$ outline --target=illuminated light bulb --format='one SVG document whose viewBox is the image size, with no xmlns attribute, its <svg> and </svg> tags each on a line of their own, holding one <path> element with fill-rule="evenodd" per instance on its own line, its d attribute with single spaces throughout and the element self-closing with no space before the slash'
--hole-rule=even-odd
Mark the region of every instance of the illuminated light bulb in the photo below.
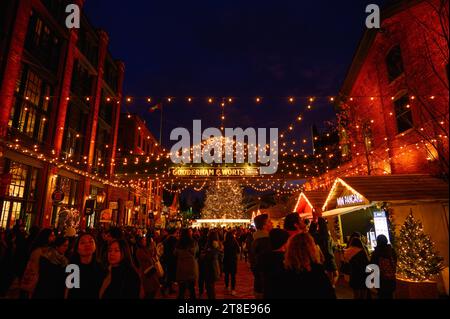
<svg viewBox="0 0 450 319">
<path fill-rule="evenodd" d="M 336 99 L 333 97 L 331 97 L 330 100 L 332 102 Z"/>
<path fill-rule="evenodd" d="M 192 102 L 192 98 L 189 97 L 187 100 L 189 101 L 187 102 Z"/>
<path fill-rule="evenodd" d="M 294 98 L 290 97 L 292 98 L 289 98 L 289 102 L 292 103 L 294 102 Z"/>
<path fill-rule="evenodd" d="M 209 98 L 208 101 L 208 103 L 211 103 L 209 104 L 213 103 L 213 99 L 211 98 Z"/>
<path fill-rule="evenodd" d="M 90 97 L 86 97 L 86 101 L 89 102 L 90 101 Z"/>
<path fill-rule="evenodd" d="M 229 103 L 232 103 L 233 101 L 232 97 L 231 99 L 230 97 L 228 100 Z"/>
<path fill-rule="evenodd" d="M 313 106 L 309 105 L 307 107 L 310 111 L 312 107 Z"/>
<path fill-rule="evenodd" d="M 355 99 L 351 97 L 350 100 L 351 101 L 353 101 Z"/>
<path fill-rule="evenodd" d="M 66 97 L 66 100 L 69 101 L 70 99 L 70 97 Z"/>
<path fill-rule="evenodd" d="M 435 96 L 431 96 L 430 99 L 433 100 L 435 99 Z"/>
<path fill-rule="evenodd" d="M 152 99 L 151 98 L 147 98 L 147 102 L 150 103 L 151 103 Z"/>
<path fill-rule="evenodd" d="M 415 96 L 411 96 L 410 99 L 413 100 L 415 99 Z"/>
<path fill-rule="evenodd" d="M 261 102 L 261 98 L 259 97 L 257 97 L 256 100 L 257 103 L 260 103 Z"/>
<path fill-rule="evenodd" d="M 314 102 L 314 98 L 310 97 L 312 98 L 309 98 L 309 102 Z"/>
<path fill-rule="evenodd" d="M 132 116 L 130 114 L 127 116 L 129 118 L 127 119 L 131 119 Z"/>
<path fill-rule="evenodd" d="M 408 108 L 412 107 L 408 104 L 406 106 L 406 108 L 410 109 Z"/>
<path fill-rule="evenodd" d="M 302 117 L 301 116 L 297 118 L 299 120 L 297 121 L 302 121 Z"/>
<path fill-rule="evenodd" d="M 129 104 L 132 100 L 129 96 L 126 100 Z"/>
<path fill-rule="evenodd" d="M 370 101 L 374 101 L 375 98 L 373 97 L 369 98 L 372 100 Z"/>
<path fill-rule="evenodd" d="M 50 97 L 49 98 L 48 96 L 44 98 L 48 101 L 50 100 Z"/>
</svg>

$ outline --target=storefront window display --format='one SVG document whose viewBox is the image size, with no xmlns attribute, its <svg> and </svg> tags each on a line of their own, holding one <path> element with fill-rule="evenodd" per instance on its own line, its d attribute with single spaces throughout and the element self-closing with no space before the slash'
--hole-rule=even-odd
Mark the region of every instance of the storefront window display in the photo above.
<svg viewBox="0 0 450 319">
<path fill-rule="evenodd" d="M 6 161 L 6 177 L 1 179 L 8 185 L 4 189 L 4 194 L 0 194 L 0 205 L 1 209 L 0 222 L 0 228 L 12 228 L 17 221 L 21 220 L 26 229 L 30 228 L 35 217 L 35 211 L 37 184 L 36 182 L 38 177 L 39 171 L 38 169 L 24 164 L 12 161 Z"/>
</svg>

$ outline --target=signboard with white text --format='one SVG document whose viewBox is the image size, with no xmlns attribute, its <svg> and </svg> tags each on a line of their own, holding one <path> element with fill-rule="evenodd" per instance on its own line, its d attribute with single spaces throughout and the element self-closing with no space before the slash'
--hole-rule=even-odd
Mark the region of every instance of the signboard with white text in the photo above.
<svg viewBox="0 0 450 319">
<path fill-rule="evenodd" d="M 375 234 L 377 238 L 380 235 L 385 235 L 388 240 L 389 245 L 390 244 L 390 240 L 388 224 L 386 214 L 384 211 L 374 211 L 374 218 Z"/>
</svg>

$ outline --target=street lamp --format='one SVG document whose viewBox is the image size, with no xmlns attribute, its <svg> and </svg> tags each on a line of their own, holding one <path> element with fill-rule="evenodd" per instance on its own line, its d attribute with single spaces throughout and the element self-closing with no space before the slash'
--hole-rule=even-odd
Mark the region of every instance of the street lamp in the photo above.
<svg viewBox="0 0 450 319">
<path fill-rule="evenodd" d="M 99 205 L 103 205 L 105 202 L 106 198 L 106 194 L 102 189 L 101 191 L 97 193 L 96 200 Z"/>
</svg>

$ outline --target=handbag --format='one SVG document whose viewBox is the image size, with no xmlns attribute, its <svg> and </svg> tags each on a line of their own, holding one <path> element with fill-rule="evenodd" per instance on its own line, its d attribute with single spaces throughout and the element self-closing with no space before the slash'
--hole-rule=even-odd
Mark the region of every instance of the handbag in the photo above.
<svg viewBox="0 0 450 319">
<path fill-rule="evenodd" d="M 154 266 L 156 270 L 156 272 L 159 278 L 162 278 L 164 275 L 164 270 L 159 260 L 157 259 Z"/>
</svg>

